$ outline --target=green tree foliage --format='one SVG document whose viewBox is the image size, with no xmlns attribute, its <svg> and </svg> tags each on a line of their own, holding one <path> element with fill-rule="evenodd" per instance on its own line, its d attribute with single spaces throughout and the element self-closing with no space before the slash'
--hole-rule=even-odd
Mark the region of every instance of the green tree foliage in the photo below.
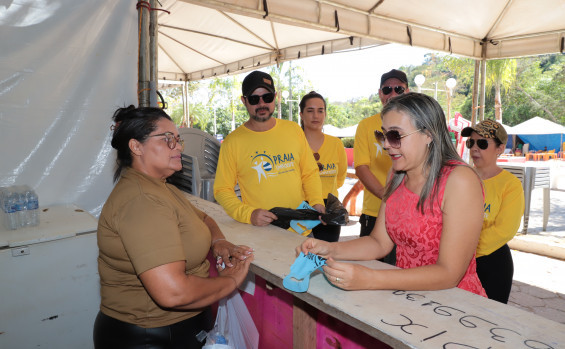
<svg viewBox="0 0 565 349">
<path fill-rule="evenodd" d="M 504 123 L 512 126 L 536 116 L 542 117 L 565 125 L 565 104 L 562 99 L 565 94 L 565 55 L 544 55 L 512 60 L 499 60 L 487 61 L 488 84 L 485 105 L 485 118 L 495 119 L 497 102 L 502 108 Z M 232 121 L 237 128 L 248 119 L 247 111 L 240 101 L 242 76 L 238 75 L 198 82 L 188 82 L 188 93 L 190 122 L 192 126 L 214 134 L 214 110 L 216 115 L 216 133 L 226 135 L 232 130 Z M 447 111 L 447 100 L 445 82 L 450 76 L 458 80 L 452 98 L 451 113 L 460 112 L 466 119 L 471 119 L 473 83 L 475 60 L 430 53 L 421 65 L 400 67 L 407 74 L 411 91 L 418 91 L 413 78 L 422 73 L 426 78 L 422 92 L 436 97 L 442 107 Z M 294 122 L 299 120 L 298 102 L 303 95 L 315 89 L 311 81 L 304 81 L 302 68 L 288 61 L 266 69 L 274 78 L 280 102 L 276 107 L 275 115 L 288 120 L 290 105 Z M 334 102 L 327 98 L 327 123 L 341 128 L 354 125 L 363 119 L 379 112 L 382 108 L 377 91 L 368 97 L 359 97 L 346 102 Z M 167 111 L 179 126 L 183 123 L 182 88 L 178 86 L 160 90 L 169 105 Z M 282 96 L 283 91 L 289 91 L 292 87 L 292 94 L 286 101 Z"/>
</svg>

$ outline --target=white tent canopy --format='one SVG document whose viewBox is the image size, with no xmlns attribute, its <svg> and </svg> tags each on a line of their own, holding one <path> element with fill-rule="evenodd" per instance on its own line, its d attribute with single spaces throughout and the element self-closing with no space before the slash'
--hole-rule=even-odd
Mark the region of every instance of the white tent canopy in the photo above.
<svg viewBox="0 0 565 349">
<path fill-rule="evenodd" d="M 323 133 L 329 135 L 340 138 L 351 137 L 355 137 L 356 130 L 358 125 L 355 125 L 343 128 L 339 128 L 328 124 L 323 126 Z"/>
<path fill-rule="evenodd" d="M 558 124 L 546 119 L 539 117 L 535 117 L 530 119 L 512 127 L 510 132 L 513 134 L 535 135 L 552 134 L 561 134 L 565 133 L 565 126 Z"/>
<path fill-rule="evenodd" d="M 0 3 L 0 140 L 3 151 L 0 163 L 0 186 L 27 184 L 35 188 L 43 205 L 74 203 L 97 216 L 112 187 L 112 173 L 115 163 L 115 153 L 109 144 L 111 116 L 117 107 L 137 103 L 136 72 L 139 28 L 136 1 L 15 0 Z M 171 13 L 158 12 L 159 77 L 171 80 L 197 79 L 251 69 L 281 61 L 392 42 L 432 49 L 469 57 L 485 59 L 562 52 L 565 33 L 565 1 L 561 0 L 426 0 L 393 1 L 389 0 L 257 0 L 195 1 L 161 0 L 162 7 Z"/>
<path fill-rule="evenodd" d="M 563 52 L 565 37 L 565 1 L 561 0 L 452 0 L 406 0 L 402 1 L 380 0 L 228 0 L 224 1 L 204 0 L 168 0 L 161 3 L 170 13 L 160 12 L 158 20 L 159 50 L 159 79 L 180 80 L 194 80 L 243 71 L 298 58 L 389 43 L 406 44 L 478 59 L 490 59 Z"/>
</svg>

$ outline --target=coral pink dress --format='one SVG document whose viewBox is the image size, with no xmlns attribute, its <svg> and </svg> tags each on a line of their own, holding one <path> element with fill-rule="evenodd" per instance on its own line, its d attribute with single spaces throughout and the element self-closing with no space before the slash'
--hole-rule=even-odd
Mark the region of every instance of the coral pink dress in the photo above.
<svg viewBox="0 0 565 349">
<path fill-rule="evenodd" d="M 440 182 L 438 200 L 433 200 L 432 209 L 433 215 L 426 204 L 424 215 L 417 208 L 419 196 L 406 188 L 403 181 L 386 201 L 385 222 L 388 234 L 397 246 L 396 255 L 396 265 L 401 268 L 412 268 L 427 265 L 435 264 L 439 255 L 439 247 L 443 224 L 443 217 L 440 206 L 443 199 L 447 178 L 456 166 L 444 166 Z M 476 273 L 476 263 L 474 255 L 464 275 L 457 287 L 485 297 L 487 296 Z"/>
</svg>

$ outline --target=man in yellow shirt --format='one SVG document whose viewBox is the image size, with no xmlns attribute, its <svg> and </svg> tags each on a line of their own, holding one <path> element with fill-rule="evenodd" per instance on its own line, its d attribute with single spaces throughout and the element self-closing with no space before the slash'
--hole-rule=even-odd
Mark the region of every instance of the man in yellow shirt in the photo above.
<svg viewBox="0 0 565 349">
<path fill-rule="evenodd" d="M 318 167 L 302 130 L 297 123 L 272 117 L 275 107 L 276 94 L 272 77 L 268 74 L 260 71 L 255 71 L 246 76 L 243 82 L 241 100 L 249 114 L 249 120 L 228 135 L 221 146 L 214 187 L 215 198 L 230 216 L 240 222 L 261 226 L 267 225 L 278 218 L 269 209 L 276 207 L 296 208 L 305 200 L 320 213 L 325 212 Z M 238 184 L 241 191 L 241 201 L 236 195 L 234 188 Z"/>
<path fill-rule="evenodd" d="M 364 186 L 363 205 L 362 214 L 359 221 L 361 225 L 360 232 L 360 236 L 365 236 L 370 234 L 375 224 L 381 204 L 381 200 L 383 195 L 386 182 L 386 176 L 392 164 L 391 159 L 381 143 L 378 142 L 374 134 L 375 130 L 382 131 L 382 122 L 380 112 L 361 121 L 358 125 L 355 137 L 354 148 L 354 163 L 356 175 Z M 379 97 L 383 106 L 392 98 L 398 95 L 409 92 L 407 76 L 404 72 L 394 69 L 382 75 L 379 91 Z M 391 253 L 382 260 L 394 266 L 396 259 L 394 248 Z"/>
</svg>

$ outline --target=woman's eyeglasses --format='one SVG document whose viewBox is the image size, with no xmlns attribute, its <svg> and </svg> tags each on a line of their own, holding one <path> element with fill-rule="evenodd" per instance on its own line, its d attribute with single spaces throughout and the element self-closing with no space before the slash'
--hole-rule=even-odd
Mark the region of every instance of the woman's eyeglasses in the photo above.
<svg viewBox="0 0 565 349">
<path fill-rule="evenodd" d="M 181 146 L 181 151 L 185 150 L 184 149 L 184 140 L 179 136 L 175 137 L 173 133 L 169 132 L 164 132 L 166 133 L 157 134 L 148 136 L 148 137 L 152 137 L 165 136 L 164 140 L 166 141 L 167 145 L 171 150 L 175 148 L 178 142 Z"/>
<path fill-rule="evenodd" d="M 478 140 L 470 139 L 470 138 L 466 140 L 466 147 L 470 149 L 474 146 L 475 141 L 480 150 L 485 150 L 488 148 L 489 144 L 488 140 L 486 139 L 476 139 Z"/>
<path fill-rule="evenodd" d="M 389 95 L 393 90 L 397 93 L 396 94 L 400 95 L 404 93 L 406 89 L 402 86 L 393 86 L 395 87 L 389 86 L 384 86 L 386 87 L 382 87 L 381 89 L 384 95 Z"/>
<path fill-rule="evenodd" d="M 313 153 L 314 157 L 317 162 L 317 165 L 319 169 L 319 171 L 322 171 L 324 168 L 323 164 L 322 164 L 319 162 L 320 158 L 320 154 L 316 152 L 317 153 Z"/>
<path fill-rule="evenodd" d="M 396 130 L 391 130 L 385 133 L 382 132 L 377 130 L 374 131 L 375 136 L 377 140 L 378 141 L 382 144 L 384 144 L 385 137 L 391 147 L 397 149 L 401 147 L 401 139 L 408 136 L 413 134 L 422 130 L 421 128 L 410 133 L 404 135 L 400 135 L 400 133 Z"/>
<path fill-rule="evenodd" d="M 265 93 L 267 94 L 259 95 L 251 95 L 246 97 L 250 105 L 256 105 L 260 102 L 261 97 L 265 103 L 269 103 L 273 102 L 275 95 L 274 93 Z"/>
</svg>

